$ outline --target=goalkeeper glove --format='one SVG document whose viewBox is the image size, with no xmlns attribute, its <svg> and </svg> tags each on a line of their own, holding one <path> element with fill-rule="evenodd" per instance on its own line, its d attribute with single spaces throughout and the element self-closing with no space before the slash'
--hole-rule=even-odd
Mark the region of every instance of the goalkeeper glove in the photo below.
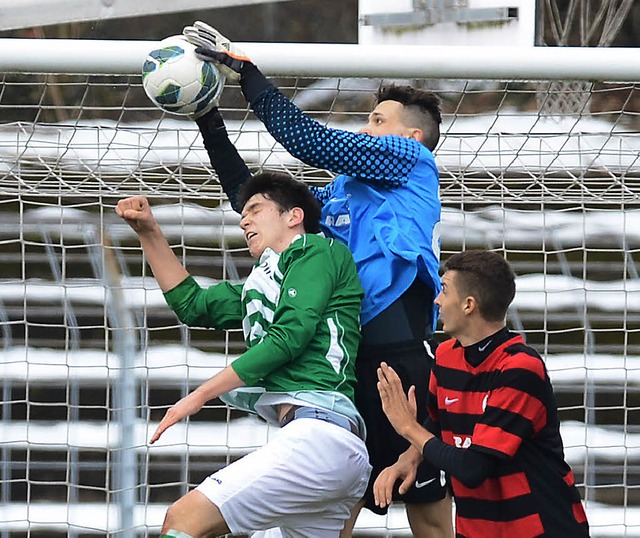
<svg viewBox="0 0 640 538">
<path fill-rule="evenodd" d="M 226 68 L 224 72 L 231 71 L 235 73 L 236 79 L 240 78 L 240 87 L 247 101 L 252 105 L 263 92 L 274 87 L 273 85 L 247 57 L 235 56 L 228 52 L 220 52 L 206 48 L 198 47 L 195 53 L 206 60 L 214 60 L 218 66 Z"/>
<path fill-rule="evenodd" d="M 239 80 L 244 62 L 250 62 L 250 59 L 224 36 L 208 24 L 197 20 L 192 26 L 186 26 L 183 30 L 183 34 L 188 41 L 200 49 L 196 51 L 203 59 L 216 61 L 219 65 L 221 71 L 227 79 L 234 81 Z"/>
<path fill-rule="evenodd" d="M 247 56 L 236 56 L 235 54 L 225 51 L 218 51 L 203 47 L 198 47 L 195 51 L 198 56 L 205 60 L 209 61 L 213 60 L 219 66 L 220 70 L 225 76 L 228 79 L 237 81 L 250 70 L 251 67 L 255 68 L 255 66 Z M 227 73 L 233 73 L 231 76 Z"/>
<path fill-rule="evenodd" d="M 184 27 L 183 34 L 189 42 L 197 46 L 196 53 L 203 59 L 207 61 L 213 60 L 228 80 L 239 81 L 243 94 L 251 105 L 263 91 L 275 87 L 260 71 L 251 60 L 225 37 L 212 27 L 200 21 L 196 21 L 193 26 Z"/>
</svg>

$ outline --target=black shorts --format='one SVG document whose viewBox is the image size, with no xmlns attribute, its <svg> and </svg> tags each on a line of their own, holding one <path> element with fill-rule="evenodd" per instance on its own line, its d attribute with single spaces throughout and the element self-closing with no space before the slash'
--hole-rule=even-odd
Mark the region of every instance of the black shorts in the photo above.
<svg viewBox="0 0 640 538">
<path fill-rule="evenodd" d="M 387 508 L 377 507 L 374 502 L 372 485 L 381 471 L 396 462 L 400 454 L 407 450 L 410 444 L 394 430 L 384 413 L 377 387 L 377 369 L 383 360 L 399 374 L 406 392 L 412 384 L 416 386 L 416 394 L 418 421 L 422 424 L 426 418 L 429 377 L 433 360 L 427 353 L 422 343 L 413 342 L 410 344 L 387 347 L 388 352 L 379 347 L 375 352 L 365 351 L 361 348 L 356 361 L 356 404 L 367 426 L 367 447 L 371 464 L 373 468 L 365 496 L 365 507 L 377 514 L 386 514 Z M 426 462 L 422 462 L 417 470 L 416 482 L 403 496 L 397 492 L 398 482 L 392 499 L 412 504 L 435 502 L 444 498 L 447 490 L 444 474 L 439 470 Z"/>
</svg>

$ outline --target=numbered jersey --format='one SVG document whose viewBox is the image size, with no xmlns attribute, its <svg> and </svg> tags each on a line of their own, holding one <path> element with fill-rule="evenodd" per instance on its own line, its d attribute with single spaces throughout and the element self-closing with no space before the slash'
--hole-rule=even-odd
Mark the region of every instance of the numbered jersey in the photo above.
<svg viewBox="0 0 640 538">
<path fill-rule="evenodd" d="M 439 429 L 442 441 L 458 448 L 483 452 L 500 460 L 496 473 L 474 489 L 467 487 L 454 477 L 450 477 L 456 502 L 456 527 L 459 537 L 478 536 L 531 538 L 539 536 L 588 537 L 588 525 L 571 469 L 564 459 L 556 402 L 546 368 L 540 356 L 531 348 L 525 345 L 522 336 L 509 332 L 506 328 L 479 344 L 464 349 L 456 339 L 448 340 L 438 346 L 430 381 L 429 410 L 430 419 L 426 425 L 432 431 Z"/>
</svg>

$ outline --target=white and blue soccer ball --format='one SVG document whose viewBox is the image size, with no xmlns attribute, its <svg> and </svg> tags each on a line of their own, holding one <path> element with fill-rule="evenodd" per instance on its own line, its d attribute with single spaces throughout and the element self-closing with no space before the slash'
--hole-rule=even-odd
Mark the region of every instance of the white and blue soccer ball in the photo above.
<svg viewBox="0 0 640 538">
<path fill-rule="evenodd" d="M 142 85 L 147 95 L 156 106 L 170 113 L 182 115 L 196 115 L 206 109 L 211 102 L 218 99 L 223 89 L 225 80 L 213 63 L 199 59 L 195 52 L 196 46 L 190 43 L 182 36 L 175 35 L 163 39 L 155 49 L 149 52 L 142 69 Z"/>
</svg>

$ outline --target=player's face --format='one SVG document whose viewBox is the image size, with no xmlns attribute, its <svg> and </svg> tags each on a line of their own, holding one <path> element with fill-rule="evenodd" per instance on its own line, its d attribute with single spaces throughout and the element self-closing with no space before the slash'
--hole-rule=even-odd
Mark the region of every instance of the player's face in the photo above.
<svg viewBox="0 0 640 538">
<path fill-rule="evenodd" d="M 455 338 L 462 334 L 466 325 L 465 307 L 466 301 L 466 297 L 462 297 L 456 285 L 456 271 L 446 271 L 441 279 L 442 289 L 434 301 L 440 310 L 439 314 L 443 327 L 443 331 L 449 335 Z"/>
<path fill-rule="evenodd" d="M 249 199 L 243 208 L 240 225 L 243 230 L 250 254 L 255 258 L 259 258 L 268 246 L 277 252 L 282 252 L 290 243 L 290 227 L 288 226 L 289 212 L 282 212 L 276 203 L 261 194 L 256 194 Z"/>
<path fill-rule="evenodd" d="M 396 135 L 408 138 L 412 136 L 415 130 L 408 127 L 403 123 L 402 116 L 404 107 L 400 102 L 388 100 L 378 104 L 369 116 L 368 123 L 358 132 L 368 134 L 372 136 Z"/>
</svg>

